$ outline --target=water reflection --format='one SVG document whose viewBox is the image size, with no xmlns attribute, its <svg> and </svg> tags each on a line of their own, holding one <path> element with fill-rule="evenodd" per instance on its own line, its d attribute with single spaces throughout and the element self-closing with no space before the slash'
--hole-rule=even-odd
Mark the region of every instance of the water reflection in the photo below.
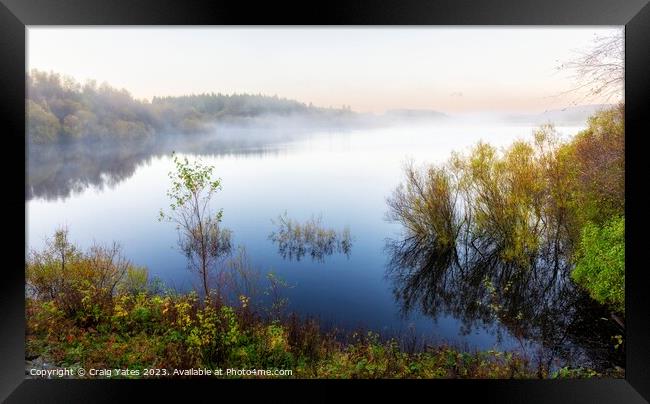
<svg viewBox="0 0 650 404">
<path fill-rule="evenodd" d="M 465 335 L 477 328 L 496 329 L 497 334 L 506 330 L 520 342 L 521 348 L 535 364 L 548 369 L 566 365 L 589 366 L 602 370 L 625 365 L 623 348 L 614 349 L 612 336 L 623 333 L 610 318 L 609 310 L 594 302 L 571 282 L 568 276 L 570 265 L 561 255 L 541 253 L 533 260 L 533 265 L 523 265 L 503 260 L 497 248 L 486 254 L 472 247 L 468 240 L 442 247 L 438 244 L 420 243 L 415 237 L 387 240 L 386 248 L 389 253 L 387 276 L 392 281 L 394 294 L 405 314 L 415 309 L 434 319 L 441 315 L 451 315 L 461 320 Z"/>
<path fill-rule="evenodd" d="M 352 245 L 352 238 L 350 234 L 349 228 L 345 227 L 342 231 L 338 232 L 333 229 L 325 228 L 322 223 L 322 217 L 312 217 L 304 223 L 300 223 L 289 218 L 286 212 L 273 221 L 274 225 L 277 226 L 277 230 L 272 232 L 269 236 L 269 240 L 278 245 L 278 252 L 284 259 L 300 261 L 306 254 L 313 260 L 319 262 L 324 262 L 325 257 L 337 253 L 345 254 L 349 258 Z"/>
<path fill-rule="evenodd" d="M 64 199 L 89 187 L 101 189 L 113 187 L 132 176 L 141 165 L 149 163 L 152 158 L 168 155 L 173 151 L 204 156 L 227 156 L 235 153 L 240 156 L 253 156 L 257 157 L 277 154 L 281 152 L 280 145 L 286 138 L 276 137 L 263 140 L 253 138 L 241 139 L 223 136 L 211 136 L 197 137 L 193 140 L 185 138 L 181 140 L 169 136 L 163 139 L 131 141 L 120 144 L 104 142 L 78 142 L 74 144 L 33 145 L 29 145 L 27 177 L 25 193 L 26 200 L 37 198 L 48 200 Z"/>
</svg>

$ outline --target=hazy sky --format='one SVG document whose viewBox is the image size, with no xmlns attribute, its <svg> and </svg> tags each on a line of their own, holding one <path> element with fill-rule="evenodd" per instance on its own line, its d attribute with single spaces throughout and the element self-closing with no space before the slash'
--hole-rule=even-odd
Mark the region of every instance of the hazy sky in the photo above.
<svg viewBox="0 0 650 404">
<path fill-rule="evenodd" d="M 350 105 L 355 111 L 380 113 L 393 108 L 423 108 L 451 112 L 492 111 L 540 111 L 568 106 L 569 99 L 556 96 L 573 85 L 568 73 L 556 73 L 556 66 L 590 47 L 596 35 L 623 33 L 623 27 L 583 27 L 565 28 L 543 27 L 489 27 L 345 28 L 201 27 L 175 28 L 31 27 L 27 29 L 28 68 L 59 72 L 82 81 L 93 79 L 129 90 L 135 97 L 148 99 L 155 95 L 176 95 L 205 92 L 274 94 L 321 106 Z"/>
</svg>

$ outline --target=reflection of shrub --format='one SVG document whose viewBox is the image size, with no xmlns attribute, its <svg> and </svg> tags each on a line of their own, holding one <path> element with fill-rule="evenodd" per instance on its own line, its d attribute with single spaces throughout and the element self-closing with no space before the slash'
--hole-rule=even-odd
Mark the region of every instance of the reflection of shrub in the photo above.
<svg viewBox="0 0 650 404">
<path fill-rule="evenodd" d="M 590 223 L 583 228 L 576 266 L 572 273 L 573 279 L 588 290 L 591 296 L 600 303 L 608 304 L 620 312 L 624 312 L 625 292 L 625 218 L 623 216 L 612 219 L 604 225 L 600 226 Z"/>
<path fill-rule="evenodd" d="M 345 227 L 341 232 L 337 232 L 333 229 L 325 227 L 322 223 L 322 216 L 313 216 L 303 224 L 288 217 L 286 212 L 278 217 L 277 221 L 272 220 L 273 224 L 277 226 L 278 229 L 269 235 L 269 239 L 274 243 L 278 245 L 278 250 L 283 258 L 294 259 L 298 261 L 307 254 L 315 261 L 323 262 L 325 257 L 331 255 L 335 252 L 342 253 L 349 257 L 352 246 L 352 239 L 349 228 Z"/>
</svg>

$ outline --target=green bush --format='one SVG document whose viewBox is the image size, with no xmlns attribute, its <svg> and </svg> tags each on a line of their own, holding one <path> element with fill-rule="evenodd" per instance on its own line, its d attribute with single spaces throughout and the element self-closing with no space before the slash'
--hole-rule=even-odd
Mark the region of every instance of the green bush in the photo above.
<svg viewBox="0 0 650 404">
<path fill-rule="evenodd" d="M 146 288 L 147 276 L 146 268 L 133 266 L 121 253 L 121 247 L 115 243 L 109 246 L 95 245 L 84 251 L 69 241 L 67 229 L 56 230 L 54 237 L 46 242 L 46 247 L 41 251 L 30 251 L 26 264 L 26 284 L 29 295 L 40 300 L 54 302 L 58 308 L 75 317 L 76 321 L 86 324 L 98 322 L 101 316 L 106 315 L 112 310 L 112 297 L 121 292 L 138 293 Z"/>
<path fill-rule="evenodd" d="M 587 290 L 594 299 L 601 303 L 610 305 L 616 311 L 624 313 L 625 304 L 625 216 L 613 217 L 601 227 L 590 222 L 583 228 L 577 256 L 575 268 L 572 273 L 572 278 Z"/>
</svg>

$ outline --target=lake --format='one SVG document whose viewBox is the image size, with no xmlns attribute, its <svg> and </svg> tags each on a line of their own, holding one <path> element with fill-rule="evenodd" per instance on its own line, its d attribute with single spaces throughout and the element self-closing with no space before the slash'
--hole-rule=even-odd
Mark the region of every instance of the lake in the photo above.
<svg viewBox="0 0 650 404">
<path fill-rule="evenodd" d="M 218 127 L 214 143 L 201 143 L 188 152 L 176 149 L 190 157 L 198 156 L 204 163 L 214 166 L 214 173 L 222 179 L 223 190 L 214 197 L 214 208 L 223 208 L 223 225 L 233 231 L 234 244 L 244 246 L 253 264 L 263 273 L 273 270 L 291 286 L 284 291 L 290 311 L 319 318 L 322 325 L 350 329 L 361 328 L 389 335 L 412 334 L 432 342 L 443 342 L 471 349 L 521 349 L 533 351 L 539 348 L 543 333 L 513 336 L 512 328 L 478 315 L 474 317 L 456 307 L 442 307 L 435 313 L 424 313 L 416 307 L 406 312 L 394 294 L 395 284 L 385 273 L 390 256 L 386 249 L 387 240 L 401 237 L 401 224 L 386 220 L 386 200 L 401 181 L 405 162 L 411 159 L 417 164 L 445 162 L 452 151 L 464 151 L 480 140 L 504 147 L 517 138 L 531 139 L 533 126 L 452 124 L 423 124 L 364 129 L 306 131 L 298 135 L 285 137 L 275 132 L 273 141 L 265 142 L 257 129 L 250 129 L 257 142 L 229 142 L 228 137 L 237 138 L 232 132 L 220 140 Z M 120 242 L 126 256 L 136 264 L 148 267 L 150 274 L 179 290 L 188 290 L 196 279 L 187 271 L 185 257 L 176 249 L 177 233 L 171 224 L 158 222 L 158 211 L 168 206 L 166 191 L 169 185 L 168 173 L 174 167 L 168 150 L 139 154 L 112 162 L 109 166 L 97 168 L 109 152 L 97 149 L 98 158 L 90 158 L 75 170 L 55 158 L 52 167 L 43 165 L 34 157 L 32 165 L 34 191 L 27 203 L 27 248 L 39 249 L 58 226 L 69 227 L 71 240 L 84 248 L 94 243 Z M 273 221 L 285 212 L 289 218 L 301 222 L 320 216 L 325 227 L 338 230 L 348 227 L 352 241 L 348 255 L 335 251 L 316 260 L 306 254 L 300 260 L 283 257 L 269 235 L 278 229 Z M 595 337 L 564 339 L 564 344 L 578 349 L 572 360 L 586 364 L 593 358 L 612 361 L 612 355 L 591 354 L 608 343 L 609 335 L 591 330 Z M 582 127 L 558 127 L 559 132 L 568 136 L 576 133 Z M 247 137 L 247 129 L 236 131 L 236 136 Z"/>
</svg>

